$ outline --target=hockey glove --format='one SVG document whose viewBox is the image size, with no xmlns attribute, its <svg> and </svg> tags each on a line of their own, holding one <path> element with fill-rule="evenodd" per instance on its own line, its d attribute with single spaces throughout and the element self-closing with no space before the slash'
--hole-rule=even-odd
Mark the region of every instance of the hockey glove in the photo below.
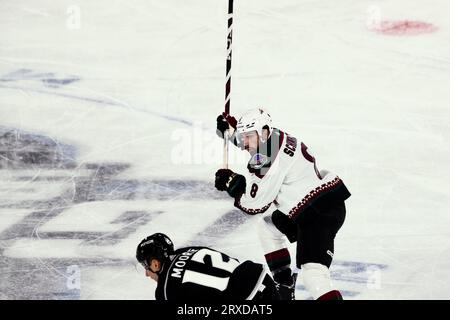
<svg viewBox="0 0 450 320">
<path fill-rule="evenodd" d="M 235 173 L 229 169 L 219 169 L 215 175 L 215 186 L 217 190 L 222 191 L 227 191 L 231 197 L 235 198 L 239 196 L 245 192 L 246 184 L 245 176 Z"/>
<path fill-rule="evenodd" d="M 233 116 L 224 113 L 220 115 L 217 118 L 216 132 L 219 137 L 223 139 L 225 131 L 231 128 L 236 129 L 237 121 Z"/>
</svg>

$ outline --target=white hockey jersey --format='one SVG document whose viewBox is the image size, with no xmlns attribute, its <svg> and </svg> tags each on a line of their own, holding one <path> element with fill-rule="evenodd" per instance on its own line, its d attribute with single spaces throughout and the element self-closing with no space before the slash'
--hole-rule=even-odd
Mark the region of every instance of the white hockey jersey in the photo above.
<svg viewBox="0 0 450 320">
<path fill-rule="evenodd" d="M 316 166 L 315 159 L 308 151 L 307 147 L 303 142 L 298 142 L 296 138 L 274 128 L 266 147 L 267 151 L 253 156 L 248 165 L 249 173 L 246 177 L 246 192 L 235 199 L 235 206 L 249 214 L 256 214 L 265 212 L 273 203 L 277 209 L 295 220 L 301 213 L 305 209 L 320 198 L 326 195 L 332 195 L 335 199 L 344 200 L 348 198 L 350 194 L 340 178 L 333 173 L 325 171 L 319 172 Z M 261 158 L 268 162 L 260 168 L 261 163 L 253 159 Z"/>
</svg>

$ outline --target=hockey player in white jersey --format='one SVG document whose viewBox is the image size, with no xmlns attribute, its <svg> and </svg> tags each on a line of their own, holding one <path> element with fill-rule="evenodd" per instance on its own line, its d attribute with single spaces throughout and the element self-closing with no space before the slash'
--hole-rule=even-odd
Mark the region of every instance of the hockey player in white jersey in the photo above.
<svg viewBox="0 0 450 320">
<path fill-rule="evenodd" d="M 318 170 L 314 156 L 310 154 L 307 146 L 293 136 L 273 127 L 270 115 L 264 109 L 256 109 L 246 112 L 237 122 L 234 117 L 224 114 L 217 117 L 217 134 L 223 138 L 225 129 L 231 131 L 230 140 L 237 146 L 248 151 L 251 157 L 247 166 L 248 172 L 245 177 L 228 169 L 218 169 L 215 178 L 215 187 L 221 191 L 226 191 L 235 201 L 235 206 L 250 215 L 261 214 L 261 219 L 258 225 L 258 234 L 265 253 L 265 258 L 279 289 L 281 296 L 285 299 L 294 299 L 296 275 L 291 270 L 291 259 L 287 246 L 286 237 L 292 243 L 297 241 L 296 265 L 301 271 L 304 285 L 314 299 L 342 299 L 341 293 L 333 287 L 329 270 L 334 252 L 334 237 L 344 222 L 346 211 L 344 201 L 351 196 L 342 180 L 331 172 Z"/>
</svg>

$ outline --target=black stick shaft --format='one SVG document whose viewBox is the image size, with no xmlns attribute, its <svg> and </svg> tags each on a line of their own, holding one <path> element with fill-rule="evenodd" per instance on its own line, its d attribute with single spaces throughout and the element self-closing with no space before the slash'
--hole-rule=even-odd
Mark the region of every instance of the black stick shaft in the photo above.
<svg viewBox="0 0 450 320">
<path fill-rule="evenodd" d="M 225 98 L 225 113 L 228 114 L 230 113 L 230 103 L 231 81 L 231 73 L 232 51 L 232 35 L 233 13 L 233 0 L 229 0 L 228 7 L 228 25 L 227 46 L 227 50 L 226 71 L 226 75 Z"/>
</svg>

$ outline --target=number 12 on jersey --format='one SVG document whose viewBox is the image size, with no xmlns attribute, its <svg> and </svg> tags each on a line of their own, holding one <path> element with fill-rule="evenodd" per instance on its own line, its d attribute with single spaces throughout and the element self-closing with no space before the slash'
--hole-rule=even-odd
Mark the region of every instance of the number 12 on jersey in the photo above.
<svg viewBox="0 0 450 320">
<path fill-rule="evenodd" d="M 217 289 L 221 291 L 225 290 L 228 285 L 229 279 L 232 273 L 240 263 L 236 259 L 230 258 L 226 261 L 221 253 L 219 252 L 207 249 L 202 249 L 195 253 L 192 257 L 191 261 L 195 261 L 206 265 L 212 268 L 215 268 L 229 272 L 229 277 L 219 277 L 212 274 L 201 273 L 199 272 L 187 269 L 184 274 L 182 282 L 183 283 L 189 282 Z"/>
</svg>

